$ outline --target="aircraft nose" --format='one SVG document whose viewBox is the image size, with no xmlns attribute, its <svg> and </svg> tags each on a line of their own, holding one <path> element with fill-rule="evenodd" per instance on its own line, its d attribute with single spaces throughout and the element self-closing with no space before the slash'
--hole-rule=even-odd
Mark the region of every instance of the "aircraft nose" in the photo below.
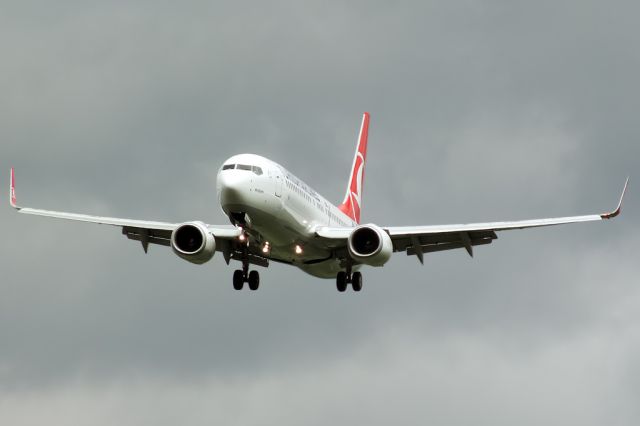
<svg viewBox="0 0 640 426">
<path fill-rule="evenodd" d="M 239 173 L 233 170 L 224 170 L 219 173 L 217 180 L 218 191 L 221 205 L 223 206 L 232 205 L 240 205 L 244 204 L 246 191 L 245 188 L 247 184 L 247 180 L 243 173 Z"/>
</svg>

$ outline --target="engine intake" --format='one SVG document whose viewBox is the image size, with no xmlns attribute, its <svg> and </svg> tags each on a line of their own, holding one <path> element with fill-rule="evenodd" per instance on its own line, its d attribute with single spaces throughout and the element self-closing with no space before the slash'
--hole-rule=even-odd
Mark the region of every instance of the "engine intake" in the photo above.
<svg viewBox="0 0 640 426">
<path fill-rule="evenodd" d="M 372 224 L 360 226 L 353 230 L 348 239 L 348 248 L 350 256 L 357 261 L 372 266 L 383 266 L 390 258 L 393 252 L 393 247 L 392 242 L 389 236 L 384 230 L 377 226 Z"/>
<path fill-rule="evenodd" d="M 174 252 L 180 257 L 192 263 L 201 264 L 208 262 L 214 256 L 216 246 L 214 237 L 202 222 L 189 222 L 180 225 L 172 232 L 171 239 L 171 246 Z"/>
</svg>

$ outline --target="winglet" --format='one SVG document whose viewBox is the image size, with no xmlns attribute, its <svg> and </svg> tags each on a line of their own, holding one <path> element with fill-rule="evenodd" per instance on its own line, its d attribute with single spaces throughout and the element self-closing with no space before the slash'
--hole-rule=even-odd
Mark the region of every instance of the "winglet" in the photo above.
<svg viewBox="0 0 640 426">
<path fill-rule="evenodd" d="M 10 192 L 9 196 L 10 200 L 10 205 L 14 208 L 19 209 L 16 202 L 15 181 L 15 174 L 13 166 L 11 169 L 10 176 Z"/>
<path fill-rule="evenodd" d="M 608 213 L 602 214 L 601 213 L 601 218 L 604 219 L 610 219 L 614 218 L 620 214 L 621 212 L 621 208 L 624 196 L 626 192 L 629 180 L 629 177 L 627 177 L 617 208 L 613 211 Z"/>
</svg>

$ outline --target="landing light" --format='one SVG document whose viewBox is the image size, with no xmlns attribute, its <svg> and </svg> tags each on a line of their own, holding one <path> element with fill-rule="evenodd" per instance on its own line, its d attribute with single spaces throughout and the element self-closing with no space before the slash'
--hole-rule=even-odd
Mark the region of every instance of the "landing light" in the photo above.
<svg viewBox="0 0 640 426">
<path fill-rule="evenodd" d="M 270 250 L 270 246 L 269 242 L 265 242 L 263 246 L 262 251 L 264 254 L 268 254 Z"/>
<path fill-rule="evenodd" d="M 302 254 L 303 250 L 301 246 L 300 245 L 296 245 L 295 248 L 295 253 L 299 255 Z"/>
</svg>

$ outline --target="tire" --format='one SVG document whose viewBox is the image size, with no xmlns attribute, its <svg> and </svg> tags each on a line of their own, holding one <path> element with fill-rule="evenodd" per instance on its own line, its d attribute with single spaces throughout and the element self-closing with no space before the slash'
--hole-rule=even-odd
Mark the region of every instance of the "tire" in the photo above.
<svg viewBox="0 0 640 426">
<path fill-rule="evenodd" d="M 362 274 L 359 272 L 354 272 L 352 275 L 352 286 L 354 291 L 358 292 L 362 290 L 363 282 L 362 278 Z"/>
<path fill-rule="evenodd" d="M 346 273 L 343 271 L 339 271 L 336 278 L 336 283 L 337 289 L 339 292 L 343 292 L 346 290 L 347 284 Z"/>
<path fill-rule="evenodd" d="M 250 290 L 254 291 L 258 289 L 260 280 L 258 271 L 252 270 L 249 274 L 248 281 L 248 285 L 250 289 Z"/>
<path fill-rule="evenodd" d="M 242 270 L 235 270 L 233 276 L 233 286 L 235 290 L 240 290 L 243 288 L 244 282 L 244 275 Z"/>
</svg>

